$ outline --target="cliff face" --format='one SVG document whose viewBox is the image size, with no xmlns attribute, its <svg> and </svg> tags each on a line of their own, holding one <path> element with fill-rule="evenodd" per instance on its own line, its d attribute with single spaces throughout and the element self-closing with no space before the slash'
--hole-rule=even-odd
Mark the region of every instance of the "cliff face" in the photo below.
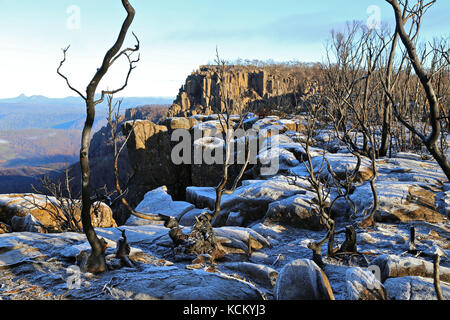
<svg viewBox="0 0 450 320">
<path fill-rule="evenodd" d="M 229 88 L 231 99 L 239 104 L 241 109 L 245 108 L 254 112 L 261 112 L 265 109 L 279 108 L 289 110 L 296 106 L 296 95 L 300 95 L 309 90 L 307 82 L 299 67 L 294 66 L 281 68 L 270 66 L 263 67 L 247 66 L 226 66 L 224 79 Z M 185 84 L 181 87 L 177 97 L 170 109 L 169 116 L 184 117 L 199 114 L 208 115 L 225 110 L 220 100 L 220 86 L 218 82 L 219 66 L 202 66 L 197 70 L 187 77 Z"/>
<path fill-rule="evenodd" d="M 122 129 L 125 136 L 131 131 L 130 138 L 127 143 L 128 156 L 133 177 L 127 199 L 134 207 L 142 200 L 147 192 L 163 186 L 167 187 L 168 192 L 174 200 L 186 200 L 186 188 L 190 186 L 207 187 L 214 187 L 218 185 L 222 177 L 223 165 L 214 163 L 208 165 L 204 160 L 197 164 L 194 159 L 194 145 L 201 146 L 203 151 L 208 148 L 212 148 L 216 140 L 210 138 L 214 128 L 220 133 L 222 132 L 217 115 L 208 116 L 172 117 L 166 119 L 158 124 L 148 120 L 137 121 L 134 126 L 130 121 L 124 123 Z M 305 129 L 300 119 L 282 120 L 275 116 L 271 118 L 261 119 L 257 117 L 250 117 L 243 122 L 245 129 L 253 128 L 257 130 L 264 128 L 275 127 L 282 132 L 301 132 Z M 180 150 L 174 148 L 181 140 L 172 139 L 172 133 L 178 129 L 184 129 L 189 133 L 191 158 L 188 163 L 175 164 L 171 157 L 175 149 L 177 155 Z M 250 164 L 242 180 L 255 179 L 261 164 Z M 231 187 L 235 177 L 239 174 L 242 164 L 234 163 L 229 168 L 229 187 Z M 233 153 L 233 159 L 236 159 L 238 148 Z M 204 138 L 196 136 L 200 132 Z"/>
</svg>

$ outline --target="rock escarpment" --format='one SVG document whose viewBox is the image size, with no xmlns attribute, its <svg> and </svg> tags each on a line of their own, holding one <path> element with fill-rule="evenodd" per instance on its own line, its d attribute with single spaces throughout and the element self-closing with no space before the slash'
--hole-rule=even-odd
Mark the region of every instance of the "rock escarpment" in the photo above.
<svg viewBox="0 0 450 320">
<path fill-rule="evenodd" d="M 230 98 L 238 110 L 248 109 L 254 112 L 263 112 L 273 108 L 291 110 L 296 107 L 298 97 L 314 89 L 309 80 L 305 79 L 304 74 L 300 72 L 302 66 L 278 67 L 266 66 L 260 67 L 235 65 L 226 67 L 224 81 L 228 88 Z M 187 77 L 185 84 L 180 89 L 178 95 L 169 112 L 169 116 L 180 116 L 184 117 L 198 114 L 207 115 L 225 110 L 221 100 L 220 70 L 218 66 L 207 66 L 200 66 L 200 68 Z"/>
<path fill-rule="evenodd" d="M 147 192 L 165 185 L 170 195 L 176 200 L 183 200 L 187 197 L 186 190 L 188 186 L 213 187 L 218 184 L 222 176 L 223 164 L 196 163 L 194 155 L 194 144 L 199 144 L 203 149 L 212 147 L 214 143 L 224 143 L 220 138 L 209 139 L 214 130 L 220 135 L 221 130 L 217 115 L 209 116 L 170 117 L 157 124 L 147 120 L 140 120 L 135 123 L 128 121 L 122 126 L 123 134 L 127 135 L 131 131 L 131 136 L 127 143 L 128 155 L 133 176 L 129 194 L 131 204 L 135 206 L 142 200 Z M 250 115 L 244 123 L 244 127 L 259 130 L 274 128 L 283 132 L 290 132 L 303 131 L 302 119 L 281 120 L 277 117 L 262 119 Z M 190 134 L 191 158 L 191 163 L 175 164 L 172 158 L 172 151 L 182 140 L 172 139 L 172 135 L 176 129 L 183 129 Z M 244 178 L 249 179 L 255 178 L 257 165 L 250 165 Z M 240 164 L 235 164 L 230 167 L 230 184 L 240 169 Z M 202 134 L 203 138 L 199 138 L 197 134 Z M 236 152 L 240 150 L 236 148 Z"/>
</svg>

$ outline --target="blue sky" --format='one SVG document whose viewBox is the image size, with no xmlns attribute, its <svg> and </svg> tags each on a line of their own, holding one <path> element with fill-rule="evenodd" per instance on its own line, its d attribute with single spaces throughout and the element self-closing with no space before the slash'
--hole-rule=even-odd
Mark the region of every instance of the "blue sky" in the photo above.
<svg viewBox="0 0 450 320">
<path fill-rule="evenodd" d="M 143 0 L 131 0 L 137 12 L 131 29 L 137 34 L 141 42 L 141 61 L 131 77 L 129 85 L 121 96 L 175 96 L 189 73 L 214 59 L 216 44 L 222 57 L 233 60 L 238 58 L 283 61 L 297 60 L 307 62 L 322 61 L 325 43 L 332 28 L 339 29 L 348 21 L 357 20 L 365 21 L 372 15 L 366 10 L 373 5 L 380 7 L 380 16 L 383 22 L 393 23 L 392 8 L 383 0 L 322 0 L 318 1 L 302 0 L 231 0 L 225 1 L 203 0 L 169 0 L 165 1 Z M 13 0 L 0 0 L 0 98 L 12 97 L 23 93 L 27 95 L 40 94 L 52 97 L 65 97 L 73 94 L 55 71 L 62 56 L 61 48 L 71 44 L 64 70 L 71 80 L 72 84 L 83 91 L 102 60 L 104 54 L 114 42 L 124 18 L 125 12 L 119 0 Z M 449 36 L 450 26 L 448 15 L 450 11 L 450 0 L 438 0 L 425 19 L 421 34 L 427 40 L 437 36 Z M 116 64 L 101 84 L 101 88 L 113 88 L 121 85 L 127 66 L 125 62 Z M 133 37 L 127 37 L 127 45 L 133 45 Z"/>
</svg>

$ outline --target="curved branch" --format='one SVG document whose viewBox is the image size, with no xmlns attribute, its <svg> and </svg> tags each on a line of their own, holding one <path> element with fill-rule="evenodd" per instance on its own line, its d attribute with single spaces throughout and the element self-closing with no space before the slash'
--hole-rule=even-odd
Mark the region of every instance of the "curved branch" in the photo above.
<svg viewBox="0 0 450 320">
<path fill-rule="evenodd" d="M 71 85 L 67 77 L 61 73 L 60 69 L 62 67 L 66 60 L 66 53 L 70 47 L 70 45 L 67 47 L 62 49 L 63 53 L 63 59 L 60 63 L 59 67 L 57 69 L 57 73 L 64 79 L 65 79 L 67 85 L 71 90 L 75 92 L 86 101 L 87 99 L 80 91 L 76 89 L 72 86 Z"/>
<path fill-rule="evenodd" d="M 139 57 L 135 60 L 131 60 L 131 55 L 125 54 L 126 55 L 129 62 L 129 69 L 123 86 L 117 89 L 113 90 L 103 90 L 101 94 L 101 98 L 93 103 L 96 105 L 103 102 L 104 100 L 105 95 L 113 95 L 123 90 L 128 84 L 129 78 L 131 74 L 132 70 L 133 70 L 137 67 L 133 64 L 140 61 L 140 55 L 137 56 Z"/>
</svg>

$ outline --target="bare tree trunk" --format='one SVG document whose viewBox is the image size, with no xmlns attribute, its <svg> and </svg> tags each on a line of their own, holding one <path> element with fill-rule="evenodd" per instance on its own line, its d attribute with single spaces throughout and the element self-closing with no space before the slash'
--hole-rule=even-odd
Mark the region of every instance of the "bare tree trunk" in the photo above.
<svg viewBox="0 0 450 320">
<path fill-rule="evenodd" d="M 133 63 L 138 62 L 139 58 L 133 62 L 131 59 L 131 54 L 139 50 L 139 42 L 136 36 L 137 44 L 134 48 L 127 48 L 121 51 L 120 50 L 124 42 L 126 35 L 135 15 L 135 11 L 128 0 L 121 0 L 123 6 L 127 13 L 127 16 L 124 21 L 117 39 L 113 46 L 109 49 L 105 55 L 101 66 L 96 72 L 86 89 L 86 96 L 71 86 L 67 78 L 59 71 L 66 59 L 66 53 L 69 47 L 63 50 L 64 56 L 57 71 L 59 75 L 65 79 L 69 88 L 76 92 L 85 100 L 86 106 L 86 121 L 82 133 L 80 155 L 80 159 L 82 186 L 82 205 L 81 218 L 84 232 L 91 246 L 92 250 L 84 266 L 85 271 L 96 273 L 103 272 L 107 269 L 104 253 L 106 249 L 106 244 L 104 240 L 98 238 L 91 222 L 90 210 L 92 205 L 90 197 L 91 192 L 90 187 L 90 176 L 89 155 L 90 139 L 92 128 L 95 118 L 95 106 L 104 100 L 105 95 L 117 93 L 122 90 L 127 86 L 129 77 L 132 71 L 135 67 Z M 114 62 L 121 56 L 127 57 L 129 64 L 129 70 L 124 84 L 120 89 L 102 91 L 100 100 L 95 100 L 95 93 L 100 82 Z"/>
<path fill-rule="evenodd" d="M 429 116 L 431 131 L 429 135 L 427 136 L 419 132 L 410 124 L 409 124 L 396 113 L 397 118 L 412 132 L 420 138 L 430 153 L 434 158 L 442 169 L 446 176 L 450 181 L 450 165 L 444 153 L 439 149 L 438 142 L 441 132 L 441 127 L 439 119 L 440 115 L 440 110 L 438 100 L 431 80 L 431 76 L 427 74 L 419 58 L 415 45 L 406 32 L 404 28 L 405 20 L 402 15 L 401 7 L 397 0 L 386 0 L 393 8 L 395 15 L 397 32 L 398 32 L 401 40 L 407 51 L 410 60 L 415 72 L 419 79 L 425 92 L 429 107 Z M 420 25 L 420 18 L 426 8 L 433 4 L 436 1 L 431 1 L 427 4 L 421 4 L 419 8 L 413 13 L 419 16 L 417 24 L 418 29 Z M 391 102 L 393 99 L 391 95 Z"/>
<path fill-rule="evenodd" d="M 383 116 L 382 131 L 381 141 L 379 151 L 379 157 L 384 157 L 387 155 L 390 138 L 391 133 L 392 113 L 392 107 L 391 102 L 386 95 L 384 103 L 385 104 Z M 398 42 L 398 33 L 396 30 L 392 42 L 392 46 L 390 52 L 386 74 L 386 86 L 390 91 L 392 87 L 391 80 L 396 47 Z"/>
</svg>

